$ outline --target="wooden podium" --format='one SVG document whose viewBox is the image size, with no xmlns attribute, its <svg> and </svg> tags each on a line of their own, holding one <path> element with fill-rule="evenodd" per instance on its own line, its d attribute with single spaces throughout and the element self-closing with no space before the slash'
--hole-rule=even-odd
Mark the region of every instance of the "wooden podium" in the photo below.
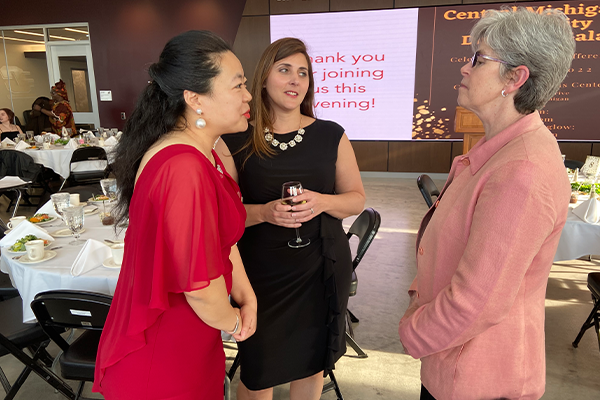
<svg viewBox="0 0 600 400">
<path fill-rule="evenodd" d="M 466 154 L 485 134 L 483 125 L 480 119 L 473 113 L 462 107 L 457 106 L 455 116 L 455 132 L 463 133 L 463 154 Z"/>
</svg>

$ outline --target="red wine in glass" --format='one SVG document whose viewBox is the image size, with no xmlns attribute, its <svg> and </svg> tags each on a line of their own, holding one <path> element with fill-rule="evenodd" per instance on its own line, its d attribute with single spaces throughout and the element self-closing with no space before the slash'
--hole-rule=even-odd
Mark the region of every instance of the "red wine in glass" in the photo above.
<svg viewBox="0 0 600 400">
<path fill-rule="evenodd" d="M 302 204 L 306 202 L 304 201 L 296 203 L 292 202 L 292 197 L 299 195 L 303 193 L 303 189 L 302 184 L 298 181 L 291 181 L 289 182 L 285 182 L 282 186 L 282 203 L 288 205 Z M 299 228 L 295 228 L 296 234 L 296 238 L 292 239 L 288 242 L 288 246 L 292 248 L 300 248 L 310 245 L 310 239 L 303 239 L 300 237 Z"/>
</svg>

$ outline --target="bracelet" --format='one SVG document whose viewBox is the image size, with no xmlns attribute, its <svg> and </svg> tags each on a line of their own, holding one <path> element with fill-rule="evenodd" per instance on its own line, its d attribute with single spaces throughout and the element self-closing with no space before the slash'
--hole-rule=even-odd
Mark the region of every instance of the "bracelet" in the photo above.
<svg viewBox="0 0 600 400">
<path fill-rule="evenodd" d="M 235 334 L 238 329 L 239 325 L 239 318 L 237 314 L 236 315 L 236 324 L 232 332 L 227 331 L 225 332 L 231 335 Z"/>
</svg>

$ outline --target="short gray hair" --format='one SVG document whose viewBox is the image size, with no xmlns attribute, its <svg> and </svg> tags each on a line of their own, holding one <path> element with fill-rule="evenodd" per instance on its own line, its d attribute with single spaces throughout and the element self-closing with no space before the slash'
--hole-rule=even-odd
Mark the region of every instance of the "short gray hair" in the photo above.
<svg viewBox="0 0 600 400">
<path fill-rule="evenodd" d="M 478 43 L 483 41 L 494 51 L 499 58 L 508 63 L 499 65 L 502 78 L 508 78 L 513 68 L 522 65 L 527 66 L 530 72 L 529 78 L 514 97 L 515 107 L 520 114 L 528 114 L 543 108 L 560 87 L 571 65 L 575 50 L 575 43 L 572 30 L 567 17 L 560 11 L 553 9 L 547 9 L 541 12 L 534 12 L 522 7 L 514 9 L 504 7 L 500 10 L 487 10 L 471 31 L 471 41 L 473 49 L 477 51 Z"/>
</svg>

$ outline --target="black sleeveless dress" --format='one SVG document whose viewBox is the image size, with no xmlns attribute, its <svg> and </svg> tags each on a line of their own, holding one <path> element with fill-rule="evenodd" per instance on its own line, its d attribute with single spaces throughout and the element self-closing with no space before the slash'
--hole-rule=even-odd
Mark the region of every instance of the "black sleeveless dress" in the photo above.
<svg viewBox="0 0 600 400">
<path fill-rule="evenodd" d="M 14 141 L 17 136 L 18 136 L 19 132 L 20 131 L 4 131 L 0 133 L 0 141 L 5 140 L 3 139 L 8 138 Z"/>
<path fill-rule="evenodd" d="M 310 246 L 298 249 L 290 248 L 286 243 L 295 236 L 295 230 L 265 223 L 247 227 L 238 247 L 250 282 L 257 296 L 258 304 L 257 331 L 252 337 L 238 344 L 241 360 L 241 379 L 245 386 L 252 390 L 264 389 L 333 369 L 335 363 L 345 352 L 345 316 L 349 293 L 352 269 L 351 253 L 341 220 L 323 213 L 300 227 L 301 237 L 310 239 Z M 342 127 L 330 121 L 317 120 L 306 128 L 302 142 L 284 151 L 277 148 L 277 156 L 262 159 L 253 154 L 243 166 L 244 153 L 235 153 L 244 145 L 252 129 L 251 125 L 246 132 L 221 136 L 233 155 L 239 176 L 239 182 L 244 204 L 263 204 L 281 197 L 281 187 L 284 182 L 295 180 L 300 181 L 304 188 L 326 194 L 334 194 L 337 155 L 339 143 L 344 131 Z M 281 142 L 290 142 L 298 132 L 274 136 Z"/>
</svg>

